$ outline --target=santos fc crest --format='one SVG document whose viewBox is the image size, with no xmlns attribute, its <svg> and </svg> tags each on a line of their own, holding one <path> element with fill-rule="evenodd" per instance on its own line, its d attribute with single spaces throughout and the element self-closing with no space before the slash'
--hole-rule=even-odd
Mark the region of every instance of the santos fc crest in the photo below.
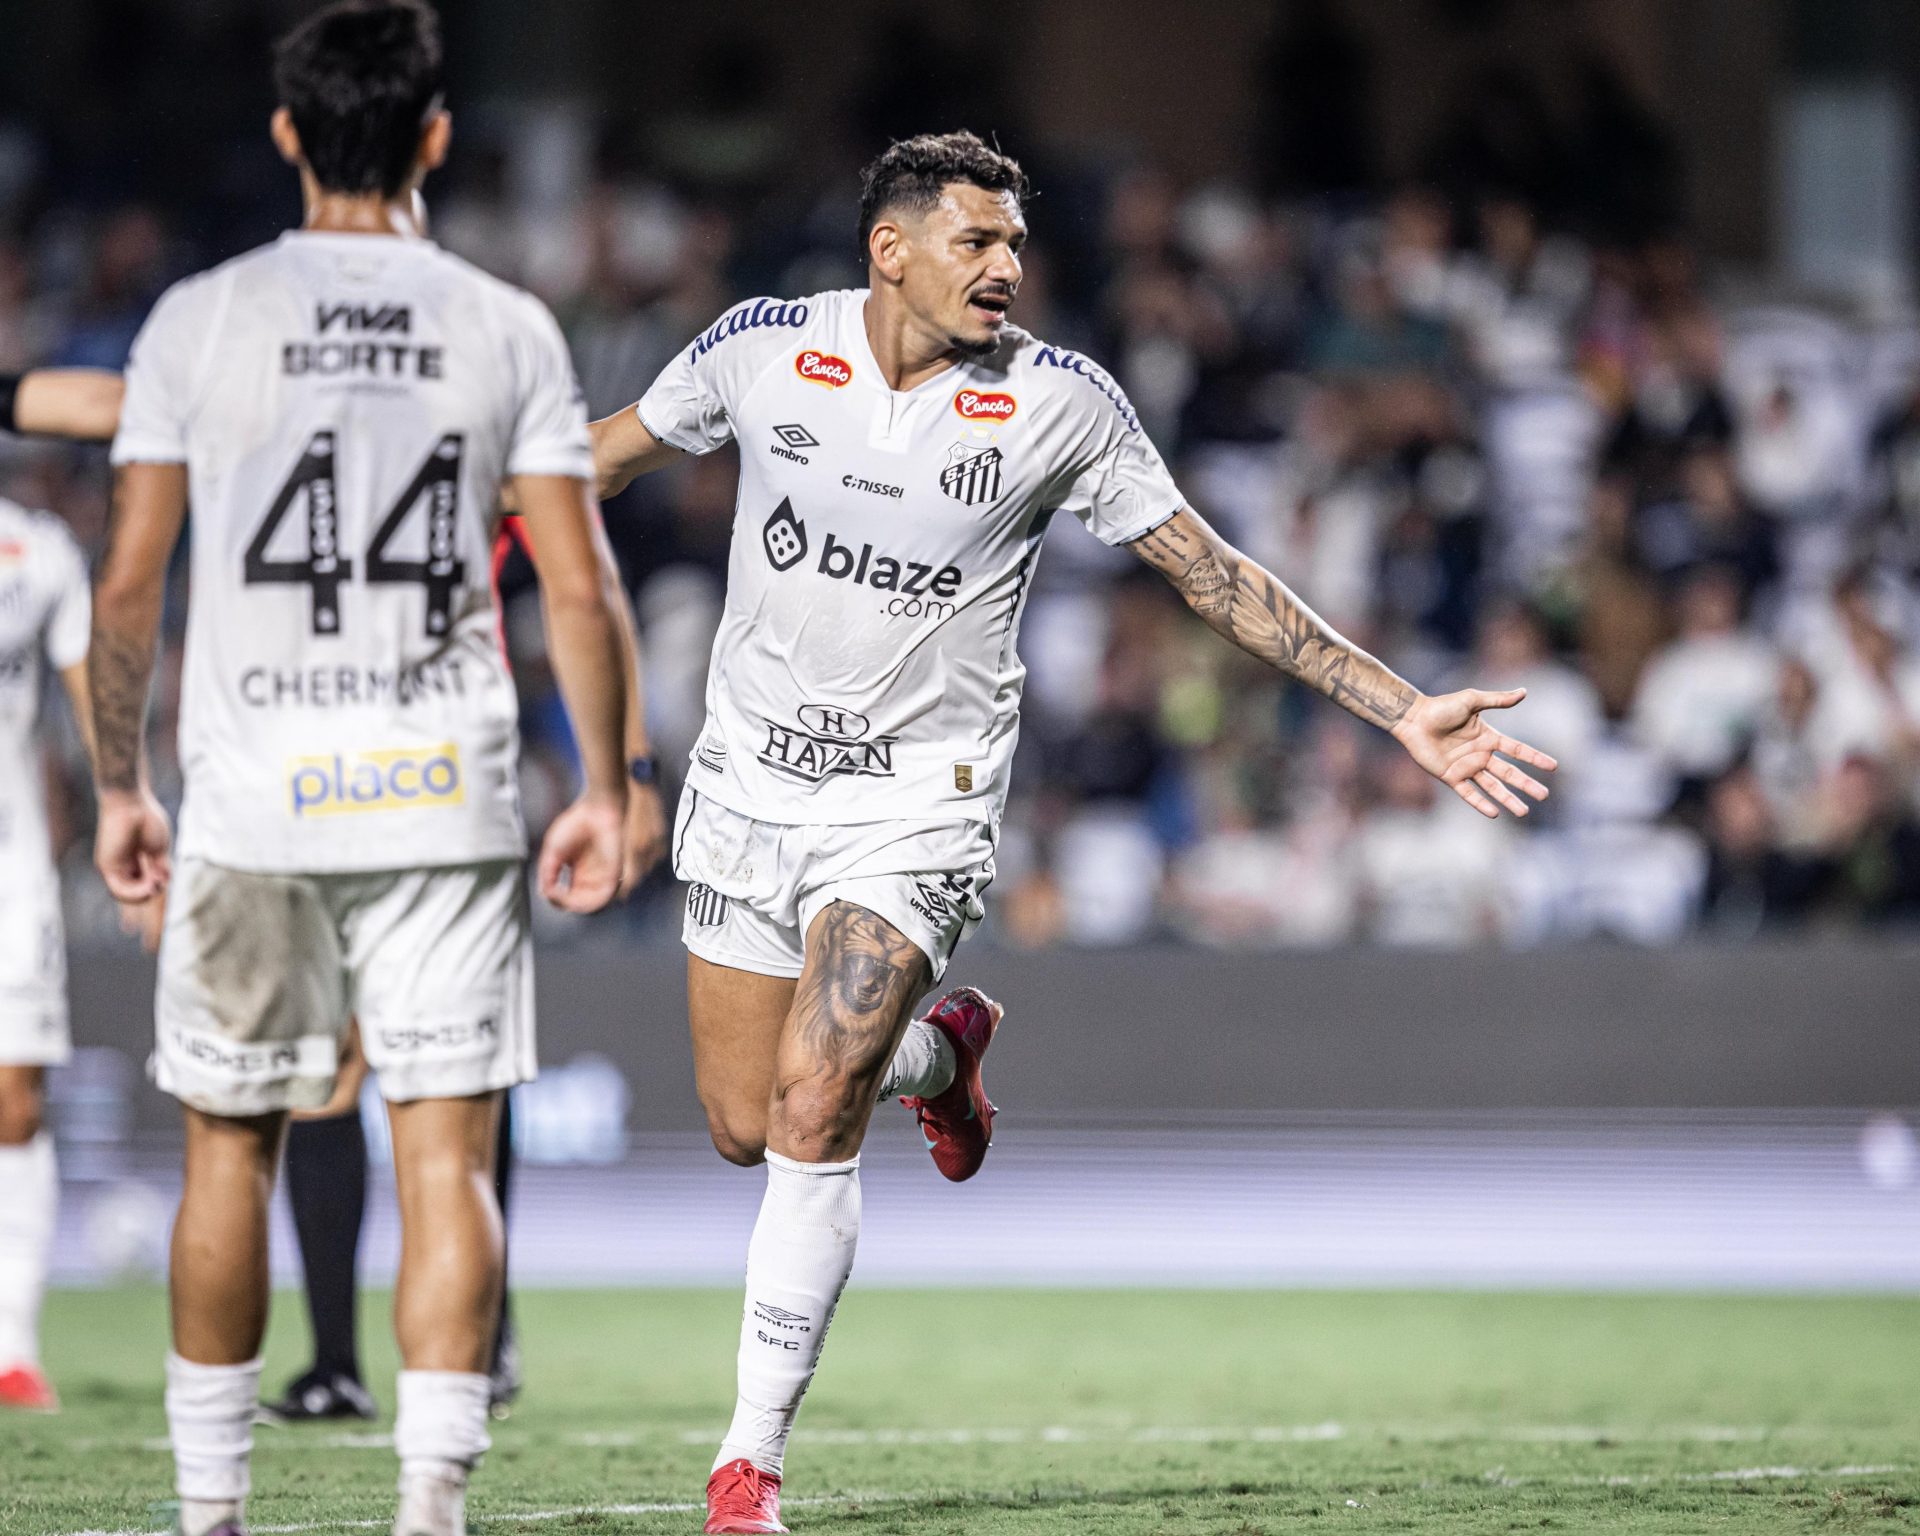
<svg viewBox="0 0 1920 1536">
<path fill-rule="evenodd" d="M 940 473 L 940 488 L 944 494 L 969 506 L 996 501 L 1001 496 L 1003 453 L 997 446 L 971 450 L 967 445 L 957 443 L 950 448 L 947 463 Z"/>
</svg>

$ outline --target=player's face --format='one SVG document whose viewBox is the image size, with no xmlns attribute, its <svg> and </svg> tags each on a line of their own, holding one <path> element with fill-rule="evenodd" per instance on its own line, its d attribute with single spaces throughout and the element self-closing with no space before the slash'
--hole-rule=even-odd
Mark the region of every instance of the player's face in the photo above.
<svg viewBox="0 0 1920 1536">
<path fill-rule="evenodd" d="M 1022 273 L 1019 253 L 1027 238 L 1026 225 L 1012 194 L 992 192 L 963 182 L 947 186 L 938 205 L 909 227 L 902 263 L 902 297 L 915 315 L 945 336 L 954 350 L 968 356 L 985 356 L 997 349 L 1006 314 L 1015 297 Z"/>
</svg>

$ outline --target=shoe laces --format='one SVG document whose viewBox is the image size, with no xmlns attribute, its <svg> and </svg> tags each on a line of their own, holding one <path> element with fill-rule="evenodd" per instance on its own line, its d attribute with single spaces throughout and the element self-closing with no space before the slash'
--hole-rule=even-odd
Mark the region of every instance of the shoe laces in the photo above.
<svg viewBox="0 0 1920 1536">
<path fill-rule="evenodd" d="M 716 1511 L 728 1514 L 757 1515 L 761 1513 L 768 1493 L 779 1489 L 779 1477 L 766 1473 L 749 1461 L 740 1458 L 718 1470 L 714 1475 L 710 1486 L 711 1502 Z"/>
</svg>

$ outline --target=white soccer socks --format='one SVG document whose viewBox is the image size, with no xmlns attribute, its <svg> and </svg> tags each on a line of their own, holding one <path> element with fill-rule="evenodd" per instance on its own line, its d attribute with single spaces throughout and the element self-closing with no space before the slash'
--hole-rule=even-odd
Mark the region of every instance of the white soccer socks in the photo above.
<svg viewBox="0 0 1920 1536">
<path fill-rule="evenodd" d="M 234 1365 L 196 1365 L 169 1351 L 166 1361 L 165 1406 L 175 1461 L 182 1536 L 202 1536 L 223 1521 L 240 1522 L 250 1483 L 251 1429 L 259 1398 L 261 1360 Z"/>
<path fill-rule="evenodd" d="M 398 1374 L 394 1445 L 400 1460 L 399 1505 L 393 1529 L 396 1536 L 463 1536 L 465 1529 L 464 1505 L 468 1474 L 488 1448 L 489 1378 L 485 1373 L 403 1370 Z"/>
<path fill-rule="evenodd" d="M 946 1033 L 924 1019 L 911 1020 L 900 1046 L 882 1081 L 878 1097 L 882 1102 L 901 1096 L 935 1097 L 951 1085 L 956 1069 L 956 1060 L 952 1041 Z"/>
<path fill-rule="evenodd" d="M 38 1320 L 45 1284 L 58 1198 L 57 1174 L 52 1137 L 43 1130 L 24 1144 L 0 1146 L 0 1372 L 13 1366 L 38 1364 Z"/>
<path fill-rule="evenodd" d="M 828 1327 L 853 1265 L 861 1216 L 858 1157 L 842 1163 L 802 1163 L 769 1151 L 766 1155 L 767 1189 L 748 1250 L 745 1306 L 738 1361 L 738 1396 L 734 1417 L 715 1463 L 715 1469 L 741 1457 L 775 1476 L 782 1471 L 784 1450 L 798 1407 L 816 1368 Z"/>
</svg>

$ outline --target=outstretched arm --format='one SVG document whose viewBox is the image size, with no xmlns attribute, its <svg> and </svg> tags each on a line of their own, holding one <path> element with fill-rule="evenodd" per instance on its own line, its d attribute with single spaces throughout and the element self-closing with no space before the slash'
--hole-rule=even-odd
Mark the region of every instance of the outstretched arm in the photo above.
<svg viewBox="0 0 1920 1536">
<path fill-rule="evenodd" d="M 1515 789 L 1538 801 L 1548 790 L 1506 758 L 1547 770 L 1557 766 L 1551 757 L 1499 732 L 1481 717 L 1484 710 L 1512 707 L 1524 697 L 1523 689 L 1493 694 L 1474 690 L 1436 697 L 1426 696 L 1372 656 L 1348 643 L 1271 573 L 1226 542 L 1190 508 L 1130 544 L 1140 558 L 1166 576 L 1201 620 L 1241 649 L 1319 691 L 1357 717 L 1390 732 L 1419 764 L 1483 815 L 1496 818 L 1502 808 L 1519 817 L 1529 810 Z"/>
<path fill-rule="evenodd" d="M 12 429 L 22 434 L 53 436 L 85 441 L 109 441 L 117 430 L 124 387 L 122 375 L 108 370 L 80 368 L 44 368 L 31 370 L 15 379 L 0 379 L 0 395 L 12 388 Z"/>
<path fill-rule="evenodd" d="M 642 421 L 635 407 L 630 406 L 590 424 L 599 499 L 604 500 L 616 495 L 640 475 L 653 471 L 681 456 L 681 451 L 655 438 Z"/>
</svg>

